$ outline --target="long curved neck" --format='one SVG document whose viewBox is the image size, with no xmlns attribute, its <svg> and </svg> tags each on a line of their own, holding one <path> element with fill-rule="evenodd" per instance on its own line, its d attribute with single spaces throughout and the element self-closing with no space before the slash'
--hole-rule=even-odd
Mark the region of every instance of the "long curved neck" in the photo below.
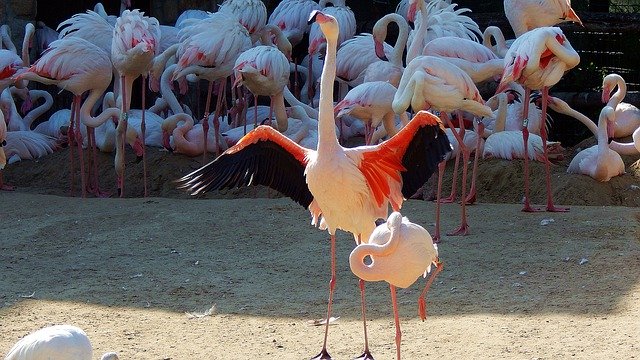
<svg viewBox="0 0 640 360">
<path fill-rule="evenodd" d="M 618 88 L 614 94 L 610 99 L 607 104 L 607 105 L 612 107 L 615 109 L 622 101 L 626 95 L 627 89 L 626 83 L 623 78 L 617 77 L 616 78 L 616 84 Z"/>
<path fill-rule="evenodd" d="M 4 48 L 12 52 L 17 54 L 17 50 L 11 38 L 10 33 L 9 26 L 7 25 L 2 25 L 2 27 L 0 27 L 0 35 L 2 39 L 2 43 L 0 45 L 4 45 Z"/>
<path fill-rule="evenodd" d="M 504 58 L 504 54 L 508 49 L 506 45 L 506 41 L 503 33 L 498 27 L 494 26 L 490 26 L 485 29 L 483 36 L 483 45 L 491 50 L 499 56 Z M 491 40 L 491 39 L 495 40 L 496 44 L 494 47 Z"/>
<path fill-rule="evenodd" d="M 276 120 L 279 132 L 283 132 L 286 131 L 288 126 L 288 117 L 286 113 L 286 108 L 285 110 L 283 91 L 271 96 L 271 99 L 275 113 Z"/>
<path fill-rule="evenodd" d="M 608 143 L 608 135 L 607 131 L 608 123 L 607 117 L 603 116 L 604 111 L 601 111 L 601 115 L 600 115 L 597 128 L 598 132 L 597 133 L 597 138 L 598 154 L 603 154 L 607 152 L 609 148 Z"/>
<path fill-rule="evenodd" d="M 51 95 L 47 91 L 37 90 L 31 90 L 30 93 L 35 95 L 31 95 L 33 102 L 37 98 L 44 97 L 44 103 L 29 112 L 23 119 L 23 121 L 28 129 L 30 129 L 33 121 L 50 109 L 53 104 L 53 99 Z"/>
<path fill-rule="evenodd" d="M 29 67 L 30 65 L 30 60 L 29 51 L 31 39 L 33 35 L 35 32 L 35 28 L 33 24 L 29 23 L 25 26 L 25 33 L 22 45 L 22 54 L 23 66 L 25 67 Z"/>
<path fill-rule="evenodd" d="M 427 32 L 428 15 L 424 0 L 417 0 L 417 8 L 420 12 L 421 18 L 420 26 L 416 27 L 414 30 L 415 35 L 407 52 L 407 56 L 406 60 L 407 64 L 416 57 L 422 53 L 424 40 Z"/>
<path fill-rule="evenodd" d="M 299 101 L 291 92 L 288 88 L 289 87 L 285 87 L 283 93 L 285 99 L 291 106 L 298 105 L 302 107 L 305 111 L 307 115 L 314 119 L 318 119 L 318 111 L 310 106 L 304 103 Z"/>
<path fill-rule="evenodd" d="M 385 38 L 386 36 L 386 30 L 390 23 L 396 23 L 399 29 L 399 33 L 393 49 L 392 55 L 390 61 L 394 65 L 403 67 L 402 58 L 404 50 L 406 46 L 409 33 L 409 27 L 407 21 L 400 15 L 395 13 L 391 13 L 386 15 L 382 18 L 379 21 L 385 30 Z M 374 27 L 378 27 L 377 23 Z"/>
<path fill-rule="evenodd" d="M 318 153 L 321 153 L 321 148 L 333 148 L 339 146 L 336 134 L 335 125 L 335 120 L 333 116 L 333 85 L 335 80 L 336 68 L 336 62 L 337 40 L 336 38 L 331 37 L 327 39 L 326 56 L 321 77 L 320 84 L 319 115 L 318 148 Z"/>
<path fill-rule="evenodd" d="M 552 98 L 555 100 L 549 103 L 550 107 L 555 111 L 574 118 L 579 121 L 583 124 L 592 132 L 595 137 L 598 132 L 598 127 L 593 121 L 583 114 L 572 108 L 566 103 L 562 106 L 557 106 L 553 103 L 555 103 L 557 98 Z"/>
<path fill-rule="evenodd" d="M 166 68 L 162 75 L 160 82 L 160 90 L 163 98 L 167 103 L 171 109 L 174 114 L 184 113 L 184 111 L 180 105 L 175 95 L 171 89 L 170 83 L 170 79 L 177 64 L 173 64 Z"/>
<path fill-rule="evenodd" d="M 119 117 L 120 111 L 118 108 L 113 108 L 103 109 L 102 113 L 95 117 L 92 117 L 90 112 L 94 105 L 99 99 L 104 91 L 104 89 L 92 89 L 86 99 L 83 103 L 80 110 L 80 118 L 83 124 L 87 126 L 95 128 L 103 124 L 107 120 L 113 117 Z"/>
<path fill-rule="evenodd" d="M 183 121 L 187 124 L 190 123 L 189 128 L 193 127 L 194 121 L 192 117 L 185 113 L 179 113 L 170 116 L 165 119 L 162 123 L 162 127 L 163 131 L 169 132 L 169 133 L 176 129 L 178 122 Z"/>
<path fill-rule="evenodd" d="M 507 115 L 507 110 L 508 106 L 506 96 L 498 96 L 498 110 L 495 124 L 494 128 L 493 133 L 504 131 L 506 123 Z"/>
</svg>

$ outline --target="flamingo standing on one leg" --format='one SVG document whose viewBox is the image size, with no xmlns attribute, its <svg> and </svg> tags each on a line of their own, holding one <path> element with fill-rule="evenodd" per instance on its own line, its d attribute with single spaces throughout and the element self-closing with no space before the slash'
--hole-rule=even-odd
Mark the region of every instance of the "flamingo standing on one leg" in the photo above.
<svg viewBox="0 0 640 360">
<path fill-rule="evenodd" d="M 95 168 L 95 151 L 93 129 L 113 117 L 119 117 L 121 111 L 116 108 L 103 109 L 102 114 L 92 118 L 91 110 L 110 84 L 112 77 L 112 64 L 108 54 L 93 44 L 79 37 L 66 37 L 53 42 L 43 56 L 26 71 L 17 76 L 16 80 L 27 80 L 40 82 L 46 84 L 53 84 L 74 94 L 74 104 L 72 110 L 72 116 L 76 120 L 71 122 L 74 129 L 70 129 L 78 144 L 80 159 L 82 194 L 86 196 L 84 169 L 84 161 L 82 155 L 82 134 L 80 128 L 80 121 L 89 128 L 88 135 L 89 143 L 92 148 Z M 142 150 L 140 144 L 136 143 L 134 147 L 136 154 L 140 155 Z M 89 94 L 80 108 L 81 96 L 88 90 Z M 97 187 L 97 171 L 93 180 Z M 94 189 L 99 195 L 99 189 Z"/>
<path fill-rule="evenodd" d="M 314 359 L 330 359 L 326 345 L 335 284 L 335 231 L 341 229 L 353 233 L 357 243 L 367 240 L 375 227 L 375 219 L 386 217 L 389 204 L 395 210 L 399 209 L 405 197 L 412 195 L 430 176 L 438 164 L 450 149 L 442 124 L 437 117 L 425 112 L 419 112 L 403 129 L 390 139 L 378 145 L 344 148 L 338 142 L 333 114 L 333 83 L 335 79 L 335 64 L 339 27 L 335 18 L 321 12 L 314 12 L 312 16 L 323 32 L 327 42 L 327 51 L 321 83 L 318 129 L 318 151 L 300 146 L 268 126 L 260 126 L 249 133 L 236 144 L 212 162 L 178 180 L 179 187 L 187 189 L 193 194 L 198 194 L 211 190 L 261 184 L 277 189 L 310 210 L 313 224 L 329 231 L 331 239 L 331 277 L 323 349 Z M 367 339 L 365 322 L 365 350 L 360 358 L 371 359 Z M 363 318 L 365 313 L 364 296 L 364 282 L 361 283 Z M 341 187 L 329 179 L 341 178 Z"/>
<path fill-rule="evenodd" d="M 396 113 L 404 112 L 410 105 L 414 111 L 431 108 L 440 112 L 440 116 L 453 129 L 447 113 L 455 111 L 467 111 L 477 116 L 490 116 L 492 113 L 489 107 L 485 105 L 476 86 L 468 75 L 461 69 L 442 58 L 430 56 L 418 56 L 408 64 L 402 77 L 393 101 L 393 108 Z M 460 134 L 454 129 L 453 134 L 457 139 L 462 155 L 463 166 L 462 183 L 461 226 L 448 235 L 468 235 L 468 228 L 466 210 L 466 187 L 467 165 L 471 151 L 465 146 Z M 442 162 L 439 166 L 439 175 L 436 204 L 436 227 L 434 237 L 435 243 L 440 241 L 439 221 L 441 184 L 446 162 Z M 460 125 L 460 133 L 464 133 L 463 121 L 459 121 Z"/>
<path fill-rule="evenodd" d="M 390 215 L 385 224 L 378 225 L 372 234 L 368 242 L 358 245 L 351 253 L 349 257 L 350 268 L 355 275 L 366 281 L 387 281 L 390 286 L 393 310 L 396 329 L 396 359 L 400 360 L 401 356 L 400 346 L 401 342 L 401 334 L 396 293 L 396 287 L 408 288 L 421 276 L 431 272 L 431 265 L 435 265 L 435 269 L 421 295 L 419 302 L 419 313 L 422 319 L 426 319 L 426 306 L 424 302 L 424 297 L 436 275 L 443 269 L 438 256 L 438 249 L 427 230 L 403 217 L 400 213 L 395 212 Z M 370 257 L 371 261 L 368 265 L 364 262 L 366 257 Z"/>
<path fill-rule="evenodd" d="M 145 16 L 143 12 L 135 10 L 125 10 L 116 21 L 112 38 L 111 55 L 114 67 L 118 72 L 121 85 L 118 97 L 122 113 L 126 114 L 130 107 L 132 86 L 134 80 L 142 74 L 142 114 L 141 127 L 143 146 L 143 171 L 144 197 L 148 195 L 146 176 L 146 153 L 144 146 L 145 130 L 145 94 L 146 90 L 145 81 L 151 67 L 153 59 L 159 52 L 160 30 L 157 19 Z M 116 160 L 123 159 L 124 145 L 127 126 L 127 117 L 123 116 L 117 127 L 118 138 L 117 136 Z M 124 197 L 124 162 L 115 164 L 118 177 L 117 186 L 120 197 Z"/>
<path fill-rule="evenodd" d="M 504 71 L 497 92 L 502 92 L 510 82 L 515 81 L 523 85 L 525 89 L 523 114 L 529 114 L 528 113 L 530 90 L 542 90 L 542 107 L 541 118 L 546 120 L 549 87 L 555 85 L 567 71 L 578 65 L 580 57 L 572 47 L 560 28 L 554 27 L 543 27 L 534 29 L 523 34 L 515 40 L 506 55 L 504 61 Z M 568 208 L 562 208 L 554 206 L 552 198 L 549 161 L 545 161 L 547 197 L 547 211 L 568 211 Z M 528 168 L 529 156 L 525 155 L 524 159 L 525 169 L 525 195 L 523 211 L 529 212 L 538 210 L 531 207 L 529 200 L 529 179 Z M 545 159 L 548 160 L 546 143 L 547 137 L 545 122 L 541 120 L 540 134 L 542 138 L 545 155 Z M 523 140 L 524 144 L 528 143 L 529 134 L 527 120 L 523 115 Z M 528 146 L 524 146 L 526 154 Z"/>
</svg>

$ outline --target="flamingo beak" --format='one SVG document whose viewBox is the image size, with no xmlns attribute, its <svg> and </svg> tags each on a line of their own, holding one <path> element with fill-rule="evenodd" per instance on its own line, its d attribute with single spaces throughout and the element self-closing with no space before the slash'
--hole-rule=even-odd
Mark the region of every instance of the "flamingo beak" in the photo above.
<svg viewBox="0 0 640 360">
<path fill-rule="evenodd" d="M 602 103 L 608 103 L 610 99 L 610 95 L 611 89 L 608 87 L 610 86 L 607 86 L 603 87 L 601 98 Z"/>
<path fill-rule="evenodd" d="M 378 58 L 384 61 L 388 61 L 388 59 L 384 51 L 384 44 L 376 39 L 374 39 L 375 49 L 375 53 Z"/>
<path fill-rule="evenodd" d="M 566 22 L 567 21 L 571 21 L 572 22 L 577 23 L 581 26 L 584 26 L 581 20 L 572 8 L 571 9 L 570 7 L 569 12 L 565 17 Z"/>
<path fill-rule="evenodd" d="M 162 133 L 162 141 L 163 147 L 167 150 L 171 152 L 173 150 L 170 145 L 170 135 L 168 131 L 163 130 Z"/>
<path fill-rule="evenodd" d="M 6 155 L 3 148 L 0 145 L 0 170 L 4 169 L 5 166 L 7 161 L 6 159 Z M 4 144 L 4 141 L 3 142 Z"/>
<path fill-rule="evenodd" d="M 415 3 L 410 4 L 410 6 L 407 12 L 407 20 L 412 23 L 415 22 L 415 18 L 417 10 L 417 3 L 413 2 Z"/>
</svg>

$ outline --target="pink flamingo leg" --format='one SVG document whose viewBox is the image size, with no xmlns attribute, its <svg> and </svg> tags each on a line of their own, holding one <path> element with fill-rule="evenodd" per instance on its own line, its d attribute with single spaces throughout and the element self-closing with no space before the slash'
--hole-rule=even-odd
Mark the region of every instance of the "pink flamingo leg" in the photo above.
<svg viewBox="0 0 640 360">
<path fill-rule="evenodd" d="M 461 155 L 462 153 L 463 169 L 462 178 L 461 195 L 461 199 L 466 199 L 466 185 L 468 162 L 470 155 L 470 150 L 465 146 L 462 138 L 459 133 L 455 131 L 451 131 L 458 142 Z M 465 201 L 461 201 L 461 225 L 456 229 L 453 232 L 446 234 L 452 236 L 464 236 L 469 234 L 469 228 L 467 223 L 466 206 Z M 442 115 L 444 119 L 446 119 L 447 123 L 451 126 L 451 122 L 447 114 L 443 112 Z M 461 126 L 464 132 L 463 124 Z M 460 123 L 463 121 L 460 119 Z"/>
<path fill-rule="evenodd" d="M 324 338 L 323 345 L 321 352 L 317 355 L 312 358 L 312 360 L 331 360 L 331 357 L 326 349 L 327 345 L 328 332 L 329 328 L 329 321 L 331 314 L 332 304 L 336 281 L 336 246 L 335 235 L 331 233 L 330 237 L 331 249 L 331 279 L 329 285 L 329 297 L 327 309 L 327 313 Z"/>
<path fill-rule="evenodd" d="M 400 351 L 401 343 L 401 333 L 399 317 L 397 301 L 396 287 L 390 284 L 391 297 L 394 316 L 394 319 L 396 331 L 395 339 L 396 345 L 396 355 L 397 360 L 401 360 L 401 349 Z"/>
<path fill-rule="evenodd" d="M 209 125 L 208 121 L 210 104 L 213 87 L 213 81 L 209 81 L 207 94 L 207 98 L 205 108 L 205 110 L 202 122 L 204 141 L 203 164 L 207 164 L 207 157 L 208 135 Z"/>
<path fill-rule="evenodd" d="M 128 113 L 128 105 L 127 97 L 125 76 L 121 76 L 122 108 L 122 113 L 125 114 L 119 121 L 121 120 L 123 129 L 121 145 L 120 151 L 121 150 L 124 158 L 126 146 L 126 135 L 128 124 L 128 120 L 126 114 Z M 119 197 L 122 198 L 124 197 L 124 182 L 126 162 L 123 161 L 122 169 L 122 173 L 118 177 L 117 182 L 118 182 L 117 186 L 119 190 Z"/>
<path fill-rule="evenodd" d="M 220 80 L 220 85 L 222 97 L 219 92 L 216 107 L 214 114 L 213 123 L 214 129 L 215 135 L 214 133 L 216 144 L 216 155 L 219 155 L 221 147 L 220 138 L 220 133 L 219 129 L 220 125 L 219 123 L 219 119 L 223 105 L 226 106 L 226 78 Z M 206 153 L 206 147 L 205 150 Z"/>
<path fill-rule="evenodd" d="M 531 207 L 529 197 L 529 165 L 528 142 L 529 136 L 528 125 L 529 101 L 531 89 L 525 87 L 525 91 L 523 103 L 523 126 L 522 133 L 523 131 L 524 151 L 524 192 L 525 190 L 524 198 L 524 205 L 522 211 L 525 212 L 538 212 L 542 210 Z"/>
<path fill-rule="evenodd" d="M 360 279 L 359 281 L 359 285 L 361 293 L 361 305 L 362 317 L 364 329 L 364 351 L 360 356 L 355 359 L 359 360 L 374 360 L 370 353 L 368 345 L 368 338 L 366 322 L 366 312 L 365 289 L 365 284 L 364 280 Z"/>
<path fill-rule="evenodd" d="M 446 160 L 442 160 L 438 165 L 438 179 L 436 199 L 436 210 L 435 229 L 435 233 L 432 239 L 434 243 L 441 243 L 440 230 L 440 214 L 441 194 L 442 182 L 445 169 L 446 165 Z"/>
<path fill-rule="evenodd" d="M 558 207 L 554 206 L 552 196 L 551 182 L 550 175 L 550 163 L 548 157 L 547 141 L 546 122 L 547 112 L 548 96 L 548 87 L 544 87 L 542 90 L 542 112 L 541 116 L 542 118 L 540 131 L 543 144 L 544 158 L 544 162 L 546 177 L 547 203 L 546 211 L 551 212 L 568 212 L 569 208 L 562 207 Z"/>
<path fill-rule="evenodd" d="M 466 203 L 470 205 L 475 203 L 477 199 L 477 191 L 476 187 L 477 173 L 480 149 L 481 140 L 481 136 L 479 135 L 478 136 L 475 149 L 473 170 L 472 171 L 472 179 L 470 192 L 466 199 L 465 198 Z M 482 122 L 478 122 L 478 135 L 483 133 L 484 129 L 484 125 Z"/>
<path fill-rule="evenodd" d="M 452 186 L 450 195 L 448 197 L 441 199 L 442 204 L 443 203 L 451 203 L 455 202 L 456 195 L 457 191 L 457 179 L 459 162 L 460 158 L 459 154 L 455 158 L 454 164 L 454 168 L 452 180 Z"/>
<path fill-rule="evenodd" d="M 144 193 L 144 197 L 148 197 L 147 177 L 146 154 L 145 138 L 146 126 L 145 120 L 146 104 L 146 91 L 145 84 L 146 76 L 142 75 L 142 96 L 141 103 L 142 101 L 141 130 L 142 153 L 143 169 L 143 179 Z"/>
<path fill-rule="evenodd" d="M 0 190 L 5 191 L 14 191 L 16 188 L 13 186 L 5 183 L 3 177 L 3 170 L 0 170 Z"/>
<path fill-rule="evenodd" d="M 75 132 L 74 136 L 78 147 L 78 154 L 80 166 L 81 190 L 82 198 L 86 198 L 86 184 L 84 164 L 83 149 L 82 150 L 83 143 L 83 139 L 80 126 L 81 126 L 80 121 L 80 96 L 73 96 L 76 98 L 74 106 L 76 107 L 75 116 Z"/>
<path fill-rule="evenodd" d="M 258 108 L 257 110 L 258 102 L 257 95 L 253 95 L 254 103 L 254 128 L 257 127 L 258 121 Z M 245 133 L 246 135 L 246 130 Z"/>
<path fill-rule="evenodd" d="M 70 157 L 69 156 L 70 168 L 70 196 L 74 196 L 75 169 L 73 155 L 73 150 L 75 138 L 74 121 L 76 108 L 75 105 L 76 97 L 75 99 L 75 95 L 72 101 L 71 112 L 69 126 L 67 130 L 67 135 L 69 151 Z"/>
<path fill-rule="evenodd" d="M 429 278 L 419 298 L 418 305 L 418 309 L 419 315 L 422 321 L 426 320 L 427 315 L 426 308 L 426 304 L 425 297 L 433 282 L 436 276 L 441 272 L 443 268 L 443 263 L 438 260 L 435 265 L 436 265 L 433 274 Z"/>
</svg>

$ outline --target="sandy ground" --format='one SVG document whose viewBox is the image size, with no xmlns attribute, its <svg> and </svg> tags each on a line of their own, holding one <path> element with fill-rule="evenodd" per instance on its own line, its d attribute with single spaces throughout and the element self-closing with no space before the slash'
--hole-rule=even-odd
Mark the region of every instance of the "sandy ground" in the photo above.
<svg viewBox="0 0 640 360">
<path fill-rule="evenodd" d="M 123 359 L 184 359 L 309 358 L 320 350 L 324 330 L 307 322 L 325 316 L 329 269 L 327 233 L 310 227 L 308 213 L 289 199 L 172 199 L 166 198 L 84 199 L 16 192 L 1 194 L 0 262 L 3 274 L 0 283 L 0 354 L 5 353 L 19 338 L 43 326 L 66 323 L 83 327 L 92 340 L 96 354 L 116 350 Z M 423 279 L 399 294 L 404 359 L 476 359 L 493 358 L 526 359 L 596 358 L 631 359 L 640 355 L 640 209 L 626 207 L 574 206 L 567 214 L 521 213 L 519 205 L 481 203 L 469 209 L 472 236 L 444 238 L 439 251 L 445 267 L 427 297 L 429 318 L 422 323 L 417 316 L 417 299 L 424 283 Z M 347 257 L 354 244 L 350 234 L 338 234 L 338 280 L 334 314 L 341 317 L 329 330 L 329 350 L 336 360 L 352 358 L 362 351 L 362 331 L 357 280 L 349 271 Z M 370 344 L 376 359 L 395 358 L 394 330 L 388 286 L 384 283 L 371 283 L 367 286 Z M 432 230 L 434 204 L 410 199 L 403 208 L 404 215 Z M 444 205 L 443 227 L 450 230 L 458 223 L 458 205 Z M 191 318 L 184 312 L 203 312 L 214 306 L 216 311 L 210 316 Z M 554 219 L 549 225 L 540 225 L 543 219 Z"/>
<path fill-rule="evenodd" d="M 142 198 L 141 163 L 128 156 L 126 199 L 69 198 L 68 148 L 44 158 L 10 165 L 5 170 L 6 181 L 18 186 L 17 192 L 0 192 L 0 269 L 0 354 L 5 354 L 15 341 L 32 331 L 48 325 L 66 323 L 82 327 L 92 339 L 97 359 L 102 352 L 117 351 L 123 359 L 306 359 L 318 353 L 324 329 L 308 322 L 325 317 L 329 274 L 329 245 L 327 233 L 311 227 L 307 210 L 265 188 L 232 190 L 195 199 L 177 191 L 170 181 L 199 166 L 201 161 L 153 149 L 148 150 L 150 198 Z M 445 236 L 439 250 L 445 267 L 427 297 L 429 318 L 423 323 L 417 315 L 417 301 L 424 279 L 399 294 L 404 359 L 595 359 L 633 359 L 640 355 L 640 161 L 625 157 L 628 174 L 600 184 L 585 176 L 566 174 L 566 166 L 579 147 L 590 146 L 589 141 L 567 151 L 565 160 L 551 166 L 555 202 L 571 206 L 570 213 L 521 213 L 522 161 L 484 160 L 479 165 L 478 204 L 468 208 L 472 234 L 463 238 Z M 334 315 L 340 317 L 329 329 L 329 350 L 335 359 L 349 359 L 361 354 L 363 341 L 357 280 L 348 268 L 348 255 L 354 245 L 351 235 L 338 233 L 338 279 Z M 388 284 L 371 282 L 367 287 L 370 346 L 377 360 L 395 358 L 394 328 Z M 434 203 L 409 199 L 401 212 L 433 232 Z M 537 162 L 532 169 L 532 202 L 544 204 L 543 166 Z M 114 177 L 111 156 L 100 154 L 101 186 L 113 192 Z M 452 230 L 459 222 L 459 205 L 443 205 L 443 229 Z M 211 316 L 193 317 L 185 313 L 202 313 L 214 307 Z M 430 181 L 423 194 L 428 198 L 433 194 L 434 182 Z"/>
</svg>

